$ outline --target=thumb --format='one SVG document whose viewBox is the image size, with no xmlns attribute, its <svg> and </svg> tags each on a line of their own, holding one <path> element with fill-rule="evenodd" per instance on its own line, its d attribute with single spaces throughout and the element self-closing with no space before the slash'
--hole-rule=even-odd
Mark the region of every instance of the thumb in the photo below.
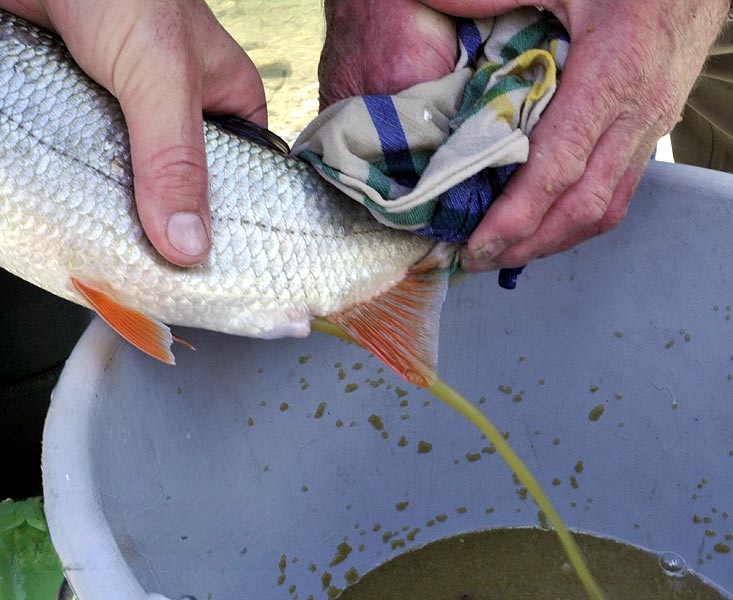
<svg viewBox="0 0 733 600">
<path fill-rule="evenodd" d="M 148 88 L 131 102 L 121 102 L 128 126 L 137 210 L 143 228 L 154 247 L 168 260 L 180 266 L 194 265 L 204 260 L 211 247 L 211 222 L 208 201 L 208 187 L 207 166 L 203 135 L 203 122 L 200 92 L 169 88 L 159 83 Z"/>
</svg>

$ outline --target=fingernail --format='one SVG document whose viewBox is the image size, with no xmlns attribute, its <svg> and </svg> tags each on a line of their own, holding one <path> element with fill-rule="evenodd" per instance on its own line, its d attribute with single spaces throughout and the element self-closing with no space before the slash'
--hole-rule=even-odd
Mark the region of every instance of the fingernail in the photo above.
<svg viewBox="0 0 733 600">
<path fill-rule="evenodd" d="M 506 245 L 503 240 L 496 238 L 498 239 L 488 240 L 477 247 L 476 250 L 471 254 L 475 259 L 487 261 L 499 255 L 505 249 Z"/>
<path fill-rule="evenodd" d="M 500 268 L 499 265 L 491 261 L 463 260 L 460 264 L 462 269 L 466 271 L 466 272 L 475 273 L 487 271 L 494 271 Z"/>
<path fill-rule="evenodd" d="M 169 243 L 178 251 L 189 256 L 199 256 L 205 253 L 209 248 L 209 238 L 202 219 L 199 214 L 192 212 L 179 212 L 173 214 L 169 219 L 167 225 L 167 235 Z"/>
<path fill-rule="evenodd" d="M 462 269 L 468 272 L 493 271 L 500 267 L 493 260 L 478 258 L 474 255 L 469 255 L 465 251 L 460 254 L 460 265 Z"/>
</svg>

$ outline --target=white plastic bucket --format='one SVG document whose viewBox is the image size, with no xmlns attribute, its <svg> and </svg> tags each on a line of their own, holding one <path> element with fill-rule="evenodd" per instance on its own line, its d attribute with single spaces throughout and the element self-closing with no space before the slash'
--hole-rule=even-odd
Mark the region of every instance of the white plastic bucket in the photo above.
<svg viewBox="0 0 733 600">
<path fill-rule="evenodd" d="M 321 575 L 331 573 L 333 585 L 343 587 L 350 567 L 363 574 L 404 550 L 456 533 L 498 527 L 538 524 L 536 505 L 520 496 L 510 471 L 472 426 L 426 393 L 400 381 L 360 348 L 317 334 L 306 340 L 258 341 L 193 330 L 176 331 L 198 349 L 177 348 L 178 367 L 168 368 L 138 352 L 96 320 L 75 349 L 56 389 L 46 426 L 43 458 L 46 511 L 52 537 L 70 581 L 81 600 L 141 600 L 158 594 L 173 600 L 189 595 L 199 600 L 325 598 Z M 449 292 L 441 323 L 440 374 L 468 397 L 478 402 L 536 474 L 570 527 L 613 537 L 654 550 L 677 552 L 689 566 L 728 590 L 733 590 L 733 555 L 712 550 L 733 528 L 733 426 L 733 176 L 689 167 L 652 163 L 621 227 L 564 254 L 530 264 L 514 292 L 498 288 L 494 274 L 478 276 Z M 331 565 L 343 541 L 352 549 L 345 561 Z M 398 531 L 396 549 L 382 538 L 385 531 Z M 433 444 L 429 452 L 417 452 L 420 440 Z M 448 519 L 426 527 L 427 522 L 444 513 Z"/>
</svg>

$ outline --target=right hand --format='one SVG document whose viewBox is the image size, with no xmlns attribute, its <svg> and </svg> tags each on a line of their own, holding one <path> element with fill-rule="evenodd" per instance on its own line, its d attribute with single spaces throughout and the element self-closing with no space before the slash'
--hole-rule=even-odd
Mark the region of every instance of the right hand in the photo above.
<svg viewBox="0 0 733 600">
<path fill-rule="evenodd" d="M 207 257 L 211 245 L 211 222 L 208 201 L 208 174 L 203 135 L 203 112 L 235 115 L 267 126 L 266 102 L 262 82 L 254 65 L 237 43 L 221 26 L 203 0 L 124 0 L 0 0 L 0 7 L 56 32 L 61 36 L 81 68 L 119 100 L 129 131 L 135 195 L 140 221 L 153 246 L 169 261 L 182 266 L 198 264 Z"/>
<path fill-rule="evenodd" d="M 642 4 L 634 0 L 594 1 L 579 0 L 326 0 L 326 37 L 319 70 L 322 108 L 344 97 L 365 94 L 394 94 L 419 82 L 433 80 L 450 73 L 456 60 L 457 35 L 447 14 L 476 18 L 496 16 L 519 6 L 541 5 L 552 11 L 569 32 L 572 41 L 557 92 L 531 134 L 528 161 L 515 172 L 461 252 L 461 267 L 473 271 L 520 266 L 535 258 L 563 250 L 615 226 L 622 219 L 658 138 L 673 127 L 730 5 L 728 0 L 651 0 Z"/>
</svg>

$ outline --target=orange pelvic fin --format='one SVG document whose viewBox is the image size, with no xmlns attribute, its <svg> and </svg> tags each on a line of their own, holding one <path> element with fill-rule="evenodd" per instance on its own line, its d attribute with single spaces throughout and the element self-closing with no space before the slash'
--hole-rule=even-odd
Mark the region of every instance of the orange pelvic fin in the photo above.
<svg viewBox="0 0 733 600">
<path fill-rule="evenodd" d="M 170 348 L 174 340 L 190 345 L 171 334 L 170 330 L 166 325 L 139 312 L 128 308 L 118 303 L 107 294 L 75 278 L 70 278 L 74 287 L 91 305 L 101 318 L 130 343 L 147 354 L 163 362 L 171 365 L 175 364 L 175 358 Z"/>
<path fill-rule="evenodd" d="M 440 312 L 444 299 L 455 255 L 455 246 L 440 245 L 424 259 L 409 269 L 404 279 L 382 295 L 338 313 L 327 316 L 326 320 L 338 326 L 356 341 L 374 354 L 399 375 L 417 386 L 424 387 L 431 385 L 436 377 Z"/>
</svg>

